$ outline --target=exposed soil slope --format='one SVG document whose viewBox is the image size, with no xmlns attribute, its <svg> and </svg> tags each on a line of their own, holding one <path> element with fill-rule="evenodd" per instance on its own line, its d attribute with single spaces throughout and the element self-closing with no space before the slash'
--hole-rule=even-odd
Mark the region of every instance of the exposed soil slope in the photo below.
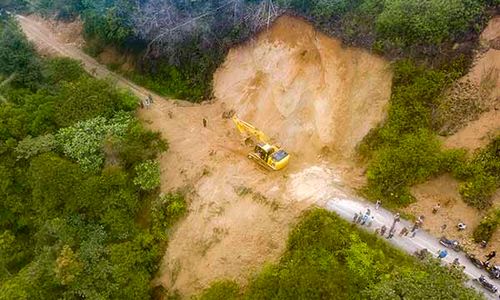
<svg viewBox="0 0 500 300">
<path fill-rule="evenodd" d="M 460 90 L 456 93 L 464 93 L 464 99 L 468 101 L 478 101 L 483 111 L 477 115 L 469 114 L 463 119 L 462 115 L 457 115 L 458 129 L 454 134 L 444 138 L 444 146 L 448 148 L 464 148 L 472 152 L 488 145 L 492 138 L 500 133 L 500 15 L 491 20 L 481 35 L 481 41 L 483 48 L 478 52 L 473 65 L 469 73 L 458 81 L 459 84 L 467 82 L 467 86 L 476 88 Z M 458 191 L 459 183 L 449 175 L 444 175 L 412 187 L 412 193 L 418 201 L 406 209 L 410 214 L 427 216 L 424 227 L 435 235 L 444 235 L 459 240 L 472 252 L 483 255 L 490 251 L 500 249 L 500 230 L 496 231 L 486 249 L 481 249 L 472 240 L 473 229 L 477 226 L 486 212 L 481 212 L 467 205 L 462 199 Z M 500 190 L 498 190 L 493 197 L 493 206 L 500 206 Z M 455 226 L 460 222 L 465 222 L 468 227 L 465 231 L 459 232 Z M 438 214 L 432 214 L 432 209 L 439 202 L 442 207 Z M 443 231 L 439 228 L 445 223 L 448 228 Z M 496 258 L 496 264 L 500 263 L 500 259 Z M 460 103 L 450 103 L 459 106 Z M 462 103 L 466 106 L 471 103 Z"/>
<path fill-rule="evenodd" d="M 475 106 L 480 113 L 479 114 L 468 111 L 465 111 L 465 115 L 460 113 L 456 113 L 456 124 L 452 125 L 457 127 L 457 131 L 453 130 L 454 134 L 446 138 L 444 142 L 445 147 L 452 148 L 464 148 L 468 150 L 473 151 L 488 144 L 492 138 L 500 133 L 500 15 L 491 20 L 481 35 L 481 41 L 483 48 L 475 59 L 473 67 L 467 75 L 460 79 L 455 88 L 459 98 L 463 99 L 467 103 L 451 103 L 451 105 L 461 105 L 465 107 Z M 466 89 L 461 89 L 465 84 L 468 88 Z"/>
<path fill-rule="evenodd" d="M 391 74 L 386 62 L 361 50 L 342 48 L 340 42 L 315 32 L 310 25 L 301 20 L 284 17 L 254 40 L 231 51 L 223 67 L 218 72 L 214 82 L 217 99 L 212 103 L 193 105 L 179 101 L 167 101 L 156 95 L 154 105 L 149 109 L 140 110 L 139 115 L 150 128 L 157 130 L 169 141 L 170 150 L 161 157 L 162 192 L 184 189 L 187 193 L 189 202 L 189 214 L 173 229 L 157 282 L 188 297 L 217 279 L 232 278 L 243 284 L 251 274 L 260 270 L 264 263 L 278 259 L 284 249 L 289 229 L 303 210 L 314 204 L 323 204 L 332 197 L 346 197 L 344 182 L 359 184 L 360 172 L 350 161 L 341 159 L 331 164 L 332 150 L 344 151 L 340 157 L 347 156 L 364 134 L 385 116 L 385 109 L 390 93 Z M 270 173 L 262 170 L 246 158 L 247 150 L 231 121 L 222 118 L 222 114 L 233 108 L 242 118 L 255 123 L 291 151 L 293 155 L 289 167 L 283 171 Z M 113 78 L 119 85 L 130 88 L 138 97 L 145 98 L 149 92 L 108 71 L 71 44 L 66 43 L 50 32 L 44 24 L 20 17 L 20 22 L 28 36 L 40 46 L 49 44 L 55 54 L 82 60 L 87 70 L 96 76 Z M 255 78 L 260 73 L 267 79 L 259 84 Z M 203 117 L 208 121 L 208 127 L 203 127 Z"/>
<path fill-rule="evenodd" d="M 234 109 L 239 116 L 267 132 L 290 151 L 300 154 L 317 154 L 322 147 L 326 146 L 345 157 L 353 153 L 354 148 L 367 132 L 384 118 L 390 93 L 392 74 L 386 61 L 360 49 L 343 47 L 340 41 L 315 31 L 311 25 L 299 19 L 285 16 L 278 19 L 272 27 L 250 42 L 231 50 L 224 64 L 216 73 L 214 79 L 214 90 L 216 98 L 227 104 L 228 108 Z"/>
<path fill-rule="evenodd" d="M 66 44 L 55 36 L 44 24 L 25 17 L 18 18 L 27 36 L 40 47 L 51 48 L 53 54 L 71 57 L 82 61 L 87 71 L 95 76 L 111 78 L 120 86 L 128 89 L 141 98 L 145 98 L 149 92 L 154 95 L 155 103 L 150 109 L 139 110 L 140 116 L 148 126 L 159 131 L 170 143 L 170 151 L 161 157 L 162 177 L 162 191 L 166 192 L 180 188 L 187 191 L 190 204 L 188 216 L 171 231 L 169 246 L 156 284 L 162 284 L 169 289 L 176 289 L 186 298 L 208 285 L 214 279 L 233 278 L 244 284 L 250 274 L 259 270 L 264 262 L 277 260 L 284 248 L 290 226 L 304 209 L 315 204 L 337 212 L 349 221 L 355 212 L 373 206 L 355 197 L 349 191 L 349 186 L 362 184 L 360 170 L 347 160 L 331 163 L 331 152 L 328 147 L 314 148 L 312 152 L 320 152 L 317 156 L 296 155 L 287 169 L 273 173 L 264 172 L 245 158 L 247 149 L 237 142 L 239 138 L 231 122 L 220 117 L 229 108 L 221 101 L 199 105 L 192 105 L 186 102 L 164 99 L 111 72 L 71 44 Z M 435 252 L 440 247 L 436 239 L 425 232 L 412 239 L 395 237 L 389 241 L 409 253 L 424 246 Z M 392 214 L 382 208 L 377 211 L 375 226 L 392 223 Z M 484 273 L 470 264 L 462 256 L 461 261 L 466 267 L 465 271 L 472 279 Z M 451 262 L 455 256 L 452 252 L 444 261 Z M 202 117 L 208 120 L 207 129 L 202 126 Z"/>
</svg>

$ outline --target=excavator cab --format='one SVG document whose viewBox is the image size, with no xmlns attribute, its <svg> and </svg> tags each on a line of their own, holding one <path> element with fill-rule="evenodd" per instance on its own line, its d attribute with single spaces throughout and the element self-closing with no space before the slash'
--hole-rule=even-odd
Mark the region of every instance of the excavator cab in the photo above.
<svg viewBox="0 0 500 300">
<path fill-rule="evenodd" d="M 287 152 L 274 146 L 264 143 L 257 143 L 254 148 L 254 152 L 249 154 L 249 158 L 256 160 L 257 162 L 265 167 L 270 168 L 274 170 L 279 170 L 285 167 L 288 163 L 289 156 Z"/>
<path fill-rule="evenodd" d="M 241 120 L 234 115 L 232 119 L 238 130 L 246 137 L 245 141 L 251 140 L 256 141 L 256 143 L 253 151 L 248 154 L 248 158 L 249 158 L 255 161 L 260 165 L 268 169 L 275 170 L 280 170 L 287 166 L 289 159 L 289 154 L 279 146 L 270 144 L 270 139 L 261 131 L 252 125 L 246 122 Z"/>
<path fill-rule="evenodd" d="M 267 162 L 270 155 L 275 150 L 271 147 L 269 147 L 269 145 L 261 143 L 257 143 L 259 144 L 255 145 L 254 151 L 260 159 L 261 159 L 266 162 Z"/>
</svg>

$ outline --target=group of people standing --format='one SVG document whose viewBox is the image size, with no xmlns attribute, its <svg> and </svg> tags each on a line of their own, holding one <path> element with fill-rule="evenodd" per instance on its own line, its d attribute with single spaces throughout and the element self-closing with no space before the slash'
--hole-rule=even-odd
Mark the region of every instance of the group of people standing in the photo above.
<svg viewBox="0 0 500 300">
<path fill-rule="evenodd" d="M 392 224 L 389 228 L 385 225 L 375 229 L 375 233 L 384 236 L 387 234 L 386 238 L 389 239 L 395 235 L 397 230 L 396 226 L 401 220 L 400 213 L 395 213 Z M 375 218 L 374 217 L 369 207 L 365 213 L 361 212 L 354 214 L 353 222 L 357 224 L 371 226 Z M 410 233 L 410 237 L 414 237 L 423 224 L 424 217 L 420 216 L 410 229 L 405 226 L 399 231 L 399 236 L 408 236 Z M 377 200 L 375 204 L 375 210 L 378 210 L 381 206 L 381 201 Z"/>
<path fill-rule="evenodd" d="M 362 225 L 366 225 L 370 228 L 374 220 L 374 216 L 372 215 L 371 214 L 371 210 L 368 208 L 365 213 L 359 212 L 361 213 L 355 213 L 353 221 L 354 223 Z"/>
</svg>

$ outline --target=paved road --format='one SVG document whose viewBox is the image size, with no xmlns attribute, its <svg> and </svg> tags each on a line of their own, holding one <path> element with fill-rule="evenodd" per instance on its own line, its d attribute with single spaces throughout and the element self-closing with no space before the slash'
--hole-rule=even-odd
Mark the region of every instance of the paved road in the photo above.
<svg viewBox="0 0 500 300">
<path fill-rule="evenodd" d="M 371 209 L 372 214 L 375 218 L 373 223 L 370 227 L 358 225 L 373 233 L 375 229 L 385 225 L 389 228 L 392 225 L 394 213 L 382 208 L 375 210 L 374 204 L 360 198 L 350 196 L 348 197 L 339 197 L 317 204 L 329 210 L 335 212 L 348 221 L 352 221 L 355 213 L 365 212 L 367 208 Z M 396 247 L 405 251 L 411 254 L 420 249 L 426 248 L 433 254 L 437 256 L 437 252 L 441 249 L 445 249 L 439 242 L 437 238 L 422 230 L 418 231 L 415 237 L 411 239 L 410 235 L 401 238 L 398 234 L 401 228 L 406 227 L 411 229 L 412 223 L 402 219 L 396 226 L 396 233 L 393 238 L 387 240 Z M 483 270 L 477 268 L 466 258 L 463 252 L 456 252 L 447 248 L 448 253 L 447 257 L 443 259 L 443 263 L 451 263 L 457 257 L 462 265 L 465 266 L 464 272 L 470 279 L 477 278 L 481 275 L 485 275 L 489 281 L 493 283 L 500 289 L 500 281 L 494 281 L 488 278 L 488 274 Z M 476 288 L 483 293 L 487 299 L 498 299 L 498 293 L 494 294 L 488 292 L 479 285 L 471 280 L 467 284 Z"/>
<path fill-rule="evenodd" d="M 110 71 L 80 49 L 73 45 L 61 43 L 55 35 L 47 28 L 23 16 L 18 16 L 18 20 L 28 38 L 33 41 L 38 45 L 45 45 L 61 55 L 82 61 L 84 68 L 91 74 L 97 77 L 104 78 L 110 78 L 116 82 L 118 86 L 128 89 L 137 96 L 142 99 L 146 98 L 148 94 L 152 94 L 156 99 L 161 97 L 137 85 Z M 371 227 L 364 227 L 369 231 L 373 231 L 377 228 L 383 225 L 390 227 L 393 220 L 393 214 L 382 208 L 375 210 L 374 205 L 360 198 L 346 194 L 346 197 L 337 197 L 327 201 L 317 203 L 318 205 L 336 213 L 347 220 L 352 221 L 354 214 L 369 208 L 374 212 L 375 220 Z M 426 248 L 432 253 L 437 253 L 437 251 L 444 248 L 439 243 L 437 238 L 423 231 L 419 231 L 415 238 L 403 237 L 399 237 L 398 233 L 394 237 L 388 241 L 395 246 L 411 254 L 420 249 Z M 459 253 L 449 250 L 449 256 L 442 260 L 447 263 L 451 263 L 457 256 L 461 264 L 465 266 L 464 273 L 472 279 L 477 278 L 481 275 L 488 277 L 485 271 L 478 269 L 470 263 L 463 253 Z M 498 299 L 498 293 L 494 295 L 486 291 L 480 286 L 470 280 L 468 284 L 483 292 L 486 298 L 491 299 Z M 397 233 L 404 226 L 410 228 L 411 224 L 407 220 L 402 220 L 397 226 Z M 500 281 L 495 281 L 496 286 L 500 288 Z"/>
</svg>

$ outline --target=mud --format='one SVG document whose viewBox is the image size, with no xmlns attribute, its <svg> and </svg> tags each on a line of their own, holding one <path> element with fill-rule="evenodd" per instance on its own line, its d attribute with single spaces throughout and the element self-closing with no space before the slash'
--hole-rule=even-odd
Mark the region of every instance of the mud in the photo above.
<svg viewBox="0 0 500 300">
<path fill-rule="evenodd" d="M 237 115 L 264 130 L 289 151 L 300 156 L 315 157 L 325 145 L 340 158 L 350 157 L 355 147 L 368 131 L 385 118 L 388 101 L 390 96 L 392 74 L 386 61 L 363 50 L 344 47 L 339 40 L 330 38 L 318 32 L 309 24 L 299 19 L 285 16 L 278 19 L 271 28 L 243 46 L 231 50 L 222 66 L 214 75 L 214 92 L 217 99 L 236 111 Z"/>
</svg>

